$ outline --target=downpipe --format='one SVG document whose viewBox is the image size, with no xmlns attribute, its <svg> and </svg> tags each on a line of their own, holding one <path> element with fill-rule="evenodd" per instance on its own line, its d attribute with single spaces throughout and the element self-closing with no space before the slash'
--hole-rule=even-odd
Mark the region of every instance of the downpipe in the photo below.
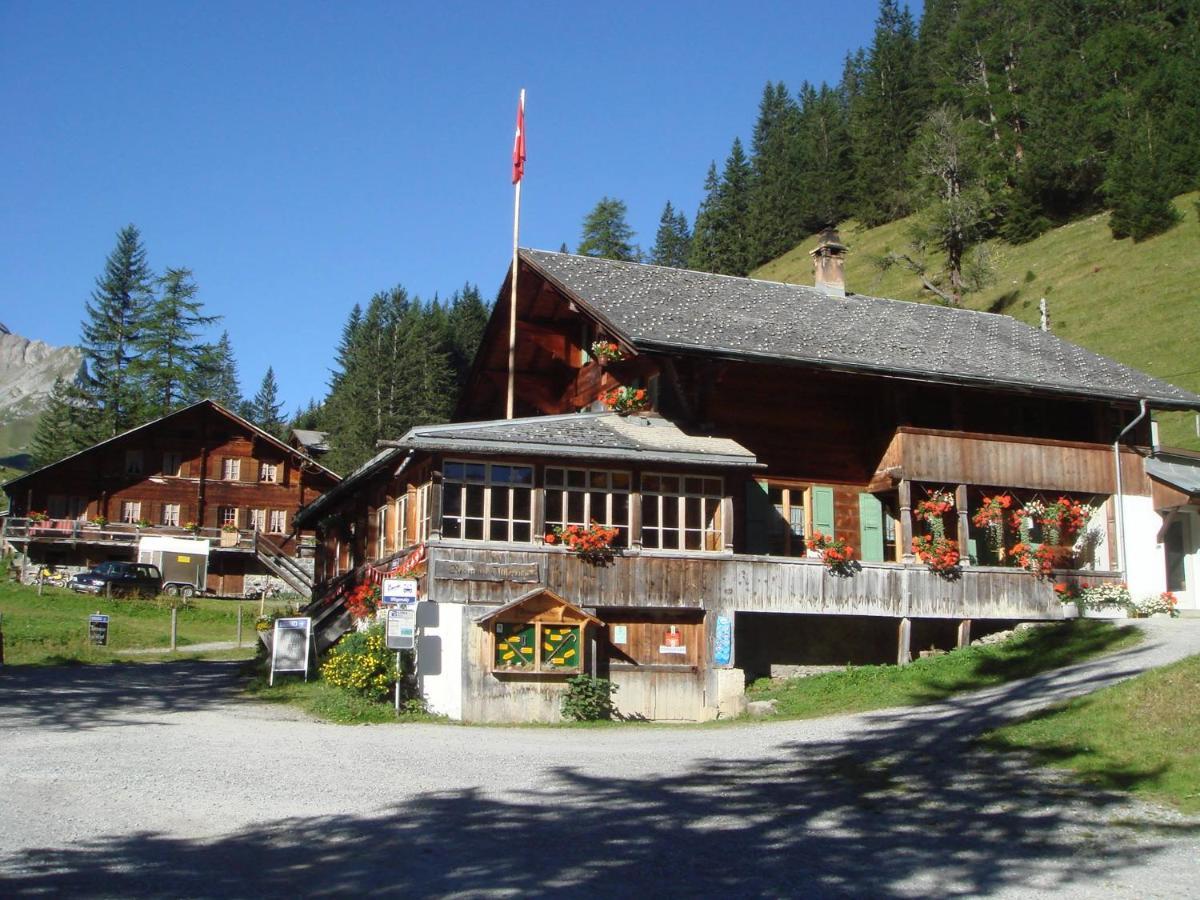
<svg viewBox="0 0 1200 900">
<path fill-rule="evenodd" d="M 1118 568 L 1124 582 L 1128 583 L 1128 576 L 1123 493 L 1122 470 L 1120 455 L 1120 444 L 1124 437 L 1145 418 L 1148 412 L 1147 401 L 1141 398 L 1139 413 L 1118 435 L 1113 445 L 1116 486 L 1116 524 L 1118 540 Z"/>
</svg>

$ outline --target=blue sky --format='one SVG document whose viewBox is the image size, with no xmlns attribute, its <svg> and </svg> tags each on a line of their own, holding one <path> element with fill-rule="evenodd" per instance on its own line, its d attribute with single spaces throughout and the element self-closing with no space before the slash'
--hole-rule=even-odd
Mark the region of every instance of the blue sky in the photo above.
<svg viewBox="0 0 1200 900">
<path fill-rule="evenodd" d="M 518 92 L 527 88 L 528 159 L 522 205 L 522 245 L 554 249 L 577 245 L 582 217 L 604 194 L 624 199 L 640 243 L 648 249 L 667 199 L 693 217 L 709 161 L 723 162 L 735 135 L 748 142 L 764 82 L 782 79 L 794 93 L 803 81 L 838 80 L 845 52 L 870 41 L 877 5 L 873 0 L 826 3 L 183 3 L 67 3 L 0 0 L 0 198 L 0 320 L 16 333 L 61 345 L 77 342 L 83 306 L 122 225 L 140 227 L 152 267 L 187 266 L 193 270 L 208 312 L 223 315 L 238 357 L 244 392 L 252 395 L 268 365 L 274 366 L 288 409 L 324 394 L 337 337 L 352 305 L 398 283 L 426 299 L 475 282 L 492 301 L 503 277 L 511 246 L 510 153 Z"/>
</svg>

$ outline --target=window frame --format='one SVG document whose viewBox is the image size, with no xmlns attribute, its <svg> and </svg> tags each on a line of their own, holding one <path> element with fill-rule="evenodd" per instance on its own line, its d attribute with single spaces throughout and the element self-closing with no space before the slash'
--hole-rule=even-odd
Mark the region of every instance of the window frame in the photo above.
<svg viewBox="0 0 1200 900">
<path fill-rule="evenodd" d="M 144 451 L 140 448 L 132 448 L 124 450 L 124 474 L 129 475 L 140 475 L 144 474 Z"/>
<path fill-rule="evenodd" d="M 139 500 L 121 500 L 121 517 L 120 521 L 124 524 L 137 524 L 142 518 L 141 510 L 143 503 Z"/>
<path fill-rule="evenodd" d="M 241 480 L 241 457 L 222 457 L 222 465 L 221 480 L 237 482 Z"/>
<path fill-rule="evenodd" d="M 287 526 L 287 511 L 282 509 L 270 509 L 268 516 L 268 534 L 285 534 Z M 278 522 L 278 528 L 275 527 Z"/>
<path fill-rule="evenodd" d="M 226 525 L 232 524 L 240 529 L 240 509 L 235 506 L 217 506 L 217 527 L 222 528 Z"/>
<path fill-rule="evenodd" d="M 181 477 L 184 463 L 184 454 L 179 451 L 170 450 L 163 452 L 162 465 L 162 475 L 166 477 Z M 173 461 L 174 466 L 170 466 Z"/>
<path fill-rule="evenodd" d="M 160 515 L 161 524 L 165 527 L 180 527 L 182 512 L 182 503 L 162 503 L 162 509 Z"/>
<path fill-rule="evenodd" d="M 270 484 L 279 484 L 279 463 L 267 461 L 260 461 L 259 466 L 259 483 Z"/>
<path fill-rule="evenodd" d="M 267 521 L 267 512 L 266 508 L 248 508 L 247 522 L 249 530 L 258 532 L 265 533 Z"/>
<path fill-rule="evenodd" d="M 723 475 L 715 475 L 651 471 L 641 473 L 638 484 L 641 508 L 641 545 L 645 550 L 691 553 L 719 553 L 724 551 L 725 479 Z M 701 524 L 699 528 L 688 528 L 687 523 L 687 500 L 701 500 Z M 678 479 L 679 492 L 647 488 L 647 479 Z M 669 498 L 676 500 L 675 525 L 664 525 L 664 514 Z M 647 502 L 654 499 L 658 502 L 653 524 L 647 524 Z M 688 532 L 698 532 L 700 536 L 699 547 L 687 547 Z M 688 491 L 686 486 L 689 479 L 699 479 L 702 484 L 701 492 Z M 718 485 L 717 494 L 708 493 L 703 489 L 703 483 L 712 481 Z M 668 533 L 677 535 L 677 541 L 668 547 L 662 539 Z M 656 532 L 660 538 L 655 542 L 648 541 L 646 537 Z M 707 501 L 713 501 L 712 513 L 706 516 Z"/>
<path fill-rule="evenodd" d="M 536 519 L 535 511 L 536 468 L 533 464 L 504 461 L 489 461 L 450 459 L 443 462 L 442 499 L 440 533 L 445 539 L 469 541 L 475 543 L 506 543 L 533 544 L 535 539 L 533 526 Z M 528 483 L 523 484 L 512 481 L 497 481 L 494 476 L 495 469 L 506 469 L 529 471 Z M 516 518 L 515 513 L 517 491 L 528 492 L 528 518 Z M 507 512 L 503 517 L 493 513 L 497 491 L 508 490 Z M 474 486 L 482 489 L 482 508 L 478 514 L 472 514 L 470 491 Z M 457 515 L 448 513 L 450 492 L 456 485 L 460 493 Z M 495 523 L 507 522 L 506 536 L 498 539 L 492 536 Z M 467 467 L 483 467 L 483 479 L 479 480 L 467 477 Z M 480 522 L 480 537 L 467 537 L 468 524 L 476 521 Z M 459 534 L 447 537 L 447 522 L 456 519 L 459 523 Z M 452 478 L 448 473 L 452 466 L 463 466 L 462 480 Z M 528 537 L 523 539 L 514 536 L 520 525 L 528 526 Z"/>
<path fill-rule="evenodd" d="M 773 481 L 767 478 L 768 500 L 773 509 L 779 510 L 771 499 L 771 492 L 777 490 L 782 492 L 781 496 L 787 515 L 783 516 L 786 527 L 784 534 L 784 550 L 780 553 L 772 552 L 768 554 L 782 558 L 802 558 L 808 555 L 807 541 L 813 532 L 812 517 L 812 484 L 783 481 Z M 796 539 L 790 513 L 797 504 L 792 502 L 792 494 L 800 494 L 803 513 L 801 525 L 803 533 L 799 538 L 800 546 L 796 548 L 791 545 Z M 775 538 L 775 534 L 767 534 L 768 541 L 773 544 Z"/>
<path fill-rule="evenodd" d="M 575 525 L 586 528 L 593 522 L 605 527 L 617 528 L 618 534 L 612 543 L 614 547 L 625 548 L 630 546 L 632 513 L 634 490 L 634 474 L 631 470 L 551 464 L 543 466 L 542 479 L 542 518 L 545 532 L 549 532 L 553 527 Z M 570 498 L 572 494 L 583 495 L 583 514 L 579 519 L 570 515 Z M 623 521 L 613 522 L 614 498 L 618 496 L 625 496 L 625 512 Z M 592 509 L 592 498 L 597 495 L 604 495 L 605 509 L 603 515 L 596 515 Z M 550 505 L 556 500 L 552 495 L 561 495 L 561 517 L 551 517 Z M 583 473 L 583 484 L 577 487 L 570 484 L 570 472 Z M 597 474 L 605 476 L 605 485 L 601 487 L 593 486 L 592 477 Z M 625 476 L 626 488 L 614 487 L 614 476 Z M 551 485 L 551 472 L 562 472 L 562 478 L 559 484 Z"/>
</svg>

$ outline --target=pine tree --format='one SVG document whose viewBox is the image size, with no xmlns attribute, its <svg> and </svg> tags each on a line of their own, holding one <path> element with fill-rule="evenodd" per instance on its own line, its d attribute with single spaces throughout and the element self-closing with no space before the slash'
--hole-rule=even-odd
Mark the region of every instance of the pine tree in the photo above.
<svg viewBox="0 0 1200 900">
<path fill-rule="evenodd" d="M 1111 233 L 1116 239 L 1130 237 L 1136 242 L 1168 230 L 1180 220 L 1180 215 L 1173 205 L 1170 181 L 1155 150 L 1154 129 L 1149 114 L 1133 115 L 1123 131 L 1110 161 L 1104 186 L 1106 197 L 1112 208 L 1109 221 Z"/>
<path fill-rule="evenodd" d="M 465 385 L 483 336 L 490 312 L 488 305 L 484 302 L 477 286 L 467 284 L 452 296 L 447 313 L 447 328 L 449 336 L 449 358 L 457 394 Z"/>
<path fill-rule="evenodd" d="M 746 224 L 749 247 L 749 268 L 770 260 L 792 248 L 802 238 L 800 180 L 805 160 L 796 160 L 796 146 L 798 139 L 799 109 L 788 93 L 784 83 L 765 85 L 752 141 L 751 180 Z"/>
<path fill-rule="evenodd" d="M 198 329 L 208 326 L 219 320 L 220 316 L 206 316 L 201 313 L 201 302 L 195 298 L 198 291 L 190 270 L 183 268 L 168 268 L 159 282 L 161 293 L 148 312 L 138 344 L 140 354 L 136 368 L 144 383 L 149 407 L 154 415 L 164 415 L 179 407 L 196 394 L 198 386 L 205 381 L 205 370 L 209 360 L 205 345 L 198 340 Z"/>
<path fill-rule="evenodd" d="M 88 420 L 95 412 L 87 406 L 86 399 L 75 383 L 58 377 L 54 384 L 46 407 L 39 417 L 30 448 L 33 468 L 39 468 L 48 465 L 91 445 L 90 433 L 95 426 Z"/>
<path fill-rule="evenodd" d="M 255 396 L 248 404 L 246 418 L 265 431 L 281 439 L 285 437 L 285 423 L 282 413 L 283 404 L 278 398 L 278 386 L 273 367 L 269 366 Z"/>
<path fill-rule="evenodd" d="M 633 241 L 635 234 L 626 221 L 627 209 L 624 201 L 604 196 L 583 221 L 581 241 L 577 249 L 578 254 L 588 256 L 627 261 L 638 261 L 640 253 Z"/>
<path fill-rule="evenodd" d="M 188 387 L 187 401 L 190 403 L 209 398 L 230 411 L 237 412 L 243 408 L 244 403 L 239 382 L 238 369 L 228 331 L 224 331 L 216 344 L 205 344 L 200 347 L 195 371 Z"/>
<path fill-rule="evenodd" d="M 136 352 L 153 298 L 152 279 L 138 229 L 131 224 L 118 233 L 117 245 L 106 261 L 104 276 L 98 277 L 91 301 L 85 305 L 87 318 L 82 324 L 81 346 L 86 368 L 81 385 L 88 406 L 95 409 L 97 415 L 88 417 L 89 444 L 111 437 L 143 421 L 146 410 L 143 391 L 136 372 Z"/>
<path fill-rule="evenodd" d="M 682 211 L 676 212 L 668 200 L 664 208 L 656 235 L 655 244 L 651 253 L 650 262 L 656 265 L 678 268 L 687 268 L 691 242 L 686 215 Z"/>
<path fill-rule="evenodd" d="M 792 167 L 798 174 L 799 205 L 796 213 L 795 230 L 790 237 L 794 246 L 800 234 L 814 233 L 847 217 L 852 203 L 853 161 L 847 114 L 847 102 L 841 92 L 823 84 L 817 90 L 806 84 L 800 94 L 797 135 L 793 145 Z"/>
<path fill-rule="evenodd" d="M 753 260 L 748 227 L 752 173 L 739 138 L 735 138 L 723 172 L 718 192 L 718 200 L 711 225 L 714 244 L 714 253 L 717 273 L 743 276 L 749 273 Z"/>
<path fill-rule="evenodd" d="M 718 272 L 715 227 L 719 210 L 720 198 L 720 187 L 715 162 L 711 162 L 707 173 L 704 186 L 705 196 L 696 214 L 688 259 L 689 268 L 706 272 Z"/>
</svg>

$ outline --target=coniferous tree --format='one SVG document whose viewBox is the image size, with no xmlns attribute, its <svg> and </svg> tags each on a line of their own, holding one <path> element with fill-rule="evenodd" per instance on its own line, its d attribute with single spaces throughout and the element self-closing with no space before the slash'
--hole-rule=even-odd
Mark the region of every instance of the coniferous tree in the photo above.
<svg viewBox="0 0 1200 900">
<path fill-rule="evenodd" d="M 847 217 L 852 203 L 853 164 L 847 114 L 847 104 L 842 93 L 824 84 L 818 89 L 806 84 L 800 94 L 797 133 L 792 150 L 792 166 L 797 171 L 799 203 L 792 244 L 797 243 L 801 235 L 816 232 Z"/>
<path fill-rule="evenodd" d="M 578 254 L 588 256 L 627 261 L 637 261 L 641 255 L 633 241 L 634 233 L 626 221 L 627 209 L 624 201 L 604 196 L 583 221 L 581 241 L 577 249 Z"/>
<path fill-rule="evenodd" d="M 477 286 L 467 284 L 453 295 L 446 315 L 449 346 L 449 359 L 454 378 L 456 393 L 462 390 L 465 385 L 483 336 L 490 311 L 488 305 L 484 302 Z"/>
<path fill-rule="evenodd" d="M 247 406 L 246 418 L 265 431 L 280 439 L 284 438 L 285 422 L 282 415 L 283 404 L 278 398 L 278 386 L 273 367 L 269 366 L 256 394 Z"/>
<path fill-rule="evenodd" d="M 74 382 L 59 377 L 54 384 L 46 406 L 39 417 L 30 448 L 33 468 L 39 468 L 48 465 L 87 447 L 92 443 L 91 436 L 94 425 L 88 419 L 96 413 L 87 404 L 87 400 Z"/>
<path fill-rule="evenodd" d="M 739 139 L 735 138 L 723 172 L 718 192 L 718 198 L 711 224 L 716 271 L 723 274 L 744 276 L 749 273 L 753 260 L 748 228 L 752 172 Z"/>
<path fill-rule="evenodd" d="M 749 192 L 746 226 L 748 232 L 749 258 L 747 269 L 774 258 L 794 246 L 803 237 L 800 184 L 805 161 L 796 159 L 800 110 L 782 82 L 765 85 L 752 140 L 751 181 Z"/>
<path fill-rule="evenodd" d="M 688 264 L 691 241 L 686 215 L 682 211 L 676 212 L 668 200 L 661 215 L 654 246 L 649 261 L 656 265 L 678 268 L 686 268 Z"/>
<path fill-rule="evenodd" d="M 147 403 L 152 415 L 164 415 L 181 406 L 197 393 L 197 388 L 205 381 L 206 367 L 210 362 L 206 346 L 199 341 L 198 330 L 219 320 L 220 316 L 208 316 L 201 313 L 201 302 L 196 299 L 198 289 L 187 268 L 168 268 L 159 282 L 161 293 L 148 312 L 138 344 L 139 355 L 136 370 L 142 378 L 147 396 Z"/>
<path fill-rule="evenodd" d="M 117 246 L 107 259 L 103 276 L 98 277 L 91 301 L 85 305 L 87 318 L 82 324 L 81 345 L 86 366 L 80 385 L 87 403 L 96 414 L 87 417 L 89 443 L 109 438 L 142 422 L 146 408 L 136 366 L 137 350 L 153 298 L 152 279 L 138 229 L 130 224 L 118 233 Z"/>
<path fill-rule="evenodd" d="M 720 187 L 715 162 L 711 162 L 707 173 L 704 186 L 705 195 L 695 216 L 691 245 L 689 249 L 688 268 L 708 272 L 717 272 L 718 261 L 716 251 L 716 238 L 715 229 L 720 201 Z"/>
<path fill-rule="evenodd" d="M 188 402 L 210 399 L 231 411 L 237 412 L 243 408 L 244 403 L 239 382 L 238 369 L 228 331 L 224 331 L 217 343 L 201 345 L 195 369 L 189 385 Z"/>
</svg>

